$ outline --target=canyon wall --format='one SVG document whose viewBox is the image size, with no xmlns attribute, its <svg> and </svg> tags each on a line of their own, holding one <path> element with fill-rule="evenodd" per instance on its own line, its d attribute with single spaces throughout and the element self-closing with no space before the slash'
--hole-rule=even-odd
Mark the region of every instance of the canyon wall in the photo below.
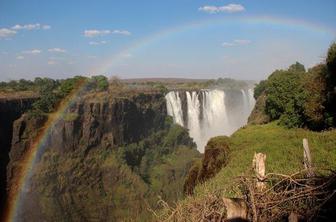
<svg viewBox="0 0 336 222">
<path fill-rule="evenodd" d="M 0 194 L 1 192 L 0 199 L 0 213 L 2 211 L 6 197 L 7 197 L 6 192 L 7 183 L 6 168 L 9 161 L 9 153 L 11 148 L 11 144 L 13 131 L 13 122 L 17 119 L 26 111 L 31 108 L 32 103 L 37 99 L 35 98 L 13 98 L 7 97 L 9 98 L 0 98 Z"/>
</svg>

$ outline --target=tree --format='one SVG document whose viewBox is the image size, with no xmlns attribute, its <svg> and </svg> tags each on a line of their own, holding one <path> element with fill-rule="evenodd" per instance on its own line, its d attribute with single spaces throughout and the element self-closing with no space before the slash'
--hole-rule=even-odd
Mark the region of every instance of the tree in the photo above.
<svg viewBox="0 0 336 222">
<path fill-rule="evenodd" d="M 299 127 L 303 126 L 304 122 L 304 107 L 306 95 L 302 82 L 303 82 L 304 73 L 301 71 L 303 70 L 299 63 L 296 63 L 287 70 L 278 70 L 271 74 L 267 81 L 266 89 L 266 94 L 267 94 L 265 111 L 269 116 L 273 120 L 280 119 L 280 123 L 288 127 Z"/>
<path fill-rule="evenodd" d="M 298 62 L 295 62 L 297 63 L 291 65 L 288 70 L 288 71 L 298 73 L 303 73 L 305 72 L 305 68 L 304 65 Z"/>
<path fill-rule="evenodd" d="M 304 106 L 304 113 L 308 127 L 315 130 L 320 130 L 324 128 L 328 125 L 326 119 L 326 108 L 325 110 L 326 102 L 326 76 L 327 68 L 325 64 L 319 64 L 308 70 L 307 76 L 305 78 L 304 83 L 304 87 L 307 94 L 306 100 Z"/>
<path fill-rule="evenodd" d="M 75 88 L 79 87 L 86 82 L 87 82 L 87 78 L 82 76 L 74 76 L 76 77 L 66 79 L 64 80 L 60 83 L 59 92 L 59 96 L 62 98 L 66 97 L 68 94 L 72 92 Z"/>
<path fill-rule="evenodd" d="M 34 110 L 40 113 L 49 113 L 53 111 L 57 101 L 59 101 L 58 100 L 55 94 L 50 92 L 45 92 L 47 93 L 40 94 L 40 98 L 35 102 L 34 101 L 33 108 Z"/>
<path fill-rule="evenodd" d="M 47 91 L 50 91 L 55 90 L 55 89 L 58 85 L 58 83 L 54 80 L 50 78 L 43 78 L 37 77 L 36 79 L 35 77 L 34 83 L 38 91 L 44 93 Z"/>
<path fill-rule="evenodd" d="M 107 77 L 102 75 L 97 75 L 99 76 L 92 76 L 91 78 L 93 85 L 93 87 L 99 91 L 103 91 L 107 90 L 109 85 Z"/>
<path fill-rule="evenodd" d="M 333 76 L 334 80 L 336 77 L 335 78 L 336 72 L 336 42 L 334 42 L 329 48 L 327 55 L 326 62 L 328 68 L 329 74 Z"/>
<path fill-rule="evenodd" d="M 267 86 L 267 81 L 265 80 L 260 81 L 255 87 L 254 90 L 254 98 L 256 99 L 265 91 Z"/>
<path fill-rule="evenodd" d="M 333 43 L 329 48 L 327 55 L 326 62 L 327 70 L 326 77 L 327 93 L 326 98 L 327 96 L 326 111 L 327 109 L 328 122 L 332 125 L 336 126 L 336 73 L 336 43 Z"/>
</svg>

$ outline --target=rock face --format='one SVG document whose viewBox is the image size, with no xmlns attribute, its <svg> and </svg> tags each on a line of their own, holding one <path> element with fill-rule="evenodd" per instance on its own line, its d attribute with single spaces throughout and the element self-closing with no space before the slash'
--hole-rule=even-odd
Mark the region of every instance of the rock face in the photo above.
<svg viewBox="0 0 336 222">
<path fill-rule="evenodd" d="M 17 212 L 18 217 L 25 221 L 118 221 L 136 218 L 140 221 L 149 221 L 151 215 L 148 211 L 148 203 L 156 206 L 158 196 L 170 198 L 175 201 L 182 196 L 182 186 L 193 159 L 200 156 L 186 129 L 174 124 L 171 118 L 167 117 L 166 102 L 163 93 L 153 93 L 139 94 L 125 98 L 99 98 L 95 99 L 84 97 L 74 102 L 54 125 L 48 128 L 43 145 L 38 149 L 44 152 L 37 152 L 38 157 L 31 171 L 31 175 L 20 200 L 21 207 Z M 10 161 L 7 167 L 8 192 L 15 191 L 16 181 L 22 166 L 23 158 L 33 142 L 37 137 L 41 138 L 42 127 L 46 128 L 47 118 L 25 114 L 14 122 L 13 127 L 12 146 L 10 152 Z"/>
<path fill-rule="evenodd" d="M 258 97 L 256 103 L 256 104 L 250 115 L 248 119 L 248 124 L 252 124 L 256 125 L 261 124 L 265 124 L 271 121 L 270 120 L 269 116 L 265 113 L 266 100 L 266 96 L 264 92 L 263 94 Z"/>
<path fill-rule="evenodd" d="M 197 184 L 202 183 L 209 179 L 213 177 L 220 171 L 222 167 L 225 167 L 228 161 L 229 147 L 228 137 L 224 136 L 219 136 L 210 139 L 207 144 L 205 150 L 204 155 L 201 161 L 194 163 L 193 167 L 189 171 L 189 173 L 185 181 L 184 188 L 184 192 L 187 194 L 193 194 L 194 189 Z"/>
<path fill-rule="evenodd" d="M 1 213 L 6 197 L 6 185 L 7 187 L 6 167 L 9 161 L 9 153 L 11 146 L 12 135 L 13 129 L 13 122 L 17 119 L 26 111 L 31 108 L 32 103 L 37 99 L 35 98 L 0 98 L 0 194 L 1 192 L 0 199 L 0 211 Z"/>
<path fill-rule="evenodd" d="M 151 133 L 164 127 L 166 112 L 165 100 L 162 94 L 142 94 L 129 98 L 117 98 L 112 101 L 98 102 L 93 102 L 85 100 L 81 100 L 72 105 L 64 115 L 62 119 L 57 122 L 48 136 L 45 145 L 49 149 L 55 149 L 64 153 L 78 149 L 81 149 L 84 153 L 95 147 L 100 146 L 112 149 L 121 145 L 135 142 L 140 140 Z M 10 151 L 10 162 L 7 167 L 8 183 L 8 190 L 13 182 L 12 180 L 16 170 L 15 166 L 18 166 L 24 153 L 30 146 L 39 129 L 44 125 L 46 118 L 39 118 L 23 115 L 20 119 L 16 120 L 13 125 L 13 132 L 12 147 Z"/>
</svg>

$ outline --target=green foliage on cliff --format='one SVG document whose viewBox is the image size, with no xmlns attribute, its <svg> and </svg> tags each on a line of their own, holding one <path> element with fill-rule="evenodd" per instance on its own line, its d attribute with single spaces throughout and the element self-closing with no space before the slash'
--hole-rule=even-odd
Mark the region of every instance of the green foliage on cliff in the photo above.
<svg viewBox="0 0 336 222">
<path fill-rule="evenodd" d="M 107 77 L 102 75 L 97 75 L 99 76 L 92 76 L 90 82 L 91 85 L 89 86 L 91 87 L 98 90 L 99 91 L 103 91 L 108 89 L 109 83 Z"/>
<path fill-rule="evenodd" d="M 254 91 L 254 98 L 257 99 L 265 92 L 267 85 L 267 80 L 263 80 L 261 81 L 255 86 Z"/>
<path fill-rule="evenodd" d="M 88 150 L 84 147 L 64 152 L 49 148 L 43 155 L 37 167 L 33 177 L 33 191 L 37 191 L 36 196 L 45 218 L 52 221 L 89 221 L 106 218 L 110 221 L 130 220 L 147 221 L 151 219 L 151 214 L 148 210 L 149 206 L 155 210 L 159 195 L 170 203 L 179 199 L 183 196 L 183 187 L 184 179 L 191 165 L 193 159 L 200 156 L 185 128 L 172 124 L 170 117 L 164 128 L 155 132 L 138 142 L 114 148 L 98 147 Z"/>
</svg>

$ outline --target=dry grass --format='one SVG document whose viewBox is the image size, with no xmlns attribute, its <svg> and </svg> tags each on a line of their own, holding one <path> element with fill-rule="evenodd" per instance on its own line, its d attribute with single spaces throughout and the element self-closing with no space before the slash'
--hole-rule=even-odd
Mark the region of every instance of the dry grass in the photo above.
<svg viewBox="0 0 336 222">
<path fill-rule="evenodd" d="M 223 199 L 220 195 L 213 194 L 202 197 L 198 197 L 196 198 L 192 197 L 188 197 L 188 200 L 177 203 L 174 207 L 169 206 L 166 202 L 161 199 L 158 203 L 161 210 L 157 211 L 150 210 L 154 215 L 156 221 L 160 221 L 171 222 L 171 221 L 178 222 L 190 222 L 211 221 L 216 222 L 225 221 L 226 215 L 226 210 L 225 205 Z"/>
<path fill-rule="evenodd" d="M 244 199 L 248 207 L 248 217 L 250 221 L 281 221 L 286 220 L 291 213 L 294 213 L 305 221 L 312 221 L 322 217 L 330 217 L 330 210 L 332 210 L 335 203 L 336 172 L 329 172 L 329 176 L 322 176 L 306 177 L 306 171 L 300 171 L 291 175 L 279 174 L 271 173 L 267 174 L 265 182 L 267 185 L 265 189 L 261 191 L 256 188 L 256 184 L 257 178 L 253 176 L 243 176 L 236 178 L 236 186 L 240 189 Z M 152 211 L 157 221 L 171 221 L 176 222 L 199 221 L 212 221 L 216 222 L 227 221 L 226 214 L 226 207 L 223 199 L 224 197 L 221 191 L 216 193 L 209 193 L 203 196 L 189 196 L 184 200 L 179 202 L 174 206 L 170 206 L 162 200 L 159 201 L 160 211 Z M 328 173 L 324 172 L 322 173 L 316 173 L 316 175 L 326 175 Z M 248 175 L 254 175 L 251 171 Z"/>
<path fill-rule="evenodd" d="M 256 178 L 252 177 L 240 177 L 240 187 L 244 193 L 245 199 L 250 209 L 251 218 L 255 221 L 278 221 L 289 216 L 292 212 L 299 215 L 306 220 L 310 221 L 318 216 L 320 211 L 324 206 L 335 194 L 335 189 L 336 174 L 334 173 L 330 174 L 330 176 L 322 176 L 306 177 L 307 171 L 300 171 L 291 175 L 279 174 L 270 173 L 266 175 L 267 188 L 261 192 L 256 189 Z M 326 175 L 325 171 L 322 175 Z"/>
</svg>

